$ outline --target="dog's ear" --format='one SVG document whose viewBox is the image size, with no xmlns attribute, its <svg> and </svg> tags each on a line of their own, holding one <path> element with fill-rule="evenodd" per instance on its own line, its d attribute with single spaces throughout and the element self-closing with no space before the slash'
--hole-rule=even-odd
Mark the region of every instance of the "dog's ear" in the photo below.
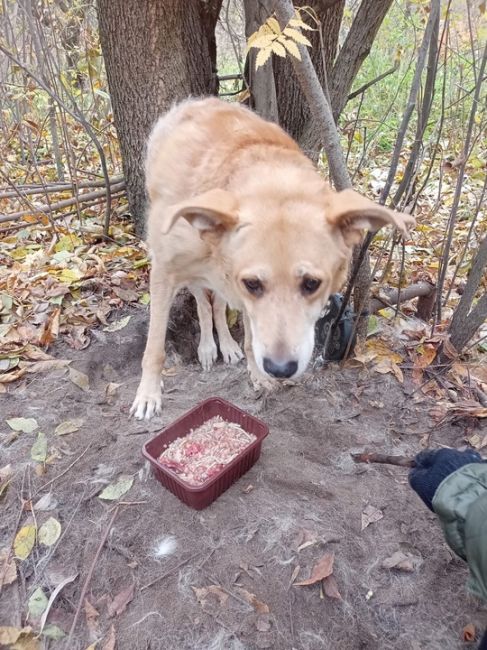
<svg viewBox="0 0 487 650">
<path fill-rule="evenodd" d="M 233 194 L 225 190 L 217 189 L 213 189 L 170 207 L 163 224 L 163 234 L 167 234 L 179 218 L 184 218 L 194 227 L 202 232 L 209 231 L 217 231 L 231 228 L 237 224 L 238 220 L 237 214 L 238 206 L 237 200 Z"/>
<path fill-rule="evenodd" d="M 395 212 L 364 197 L 349 188 L 339 192 L 328 190 L 325 197 L 326 209 L 326 219 L 332 225 L 340 229 L 347 244 L 351 246 L 360 242 L 363 230 L 376 231 L 386 225 L 392 225 L 406 236 L 410 227 L 414 226 L 416 220 L 410 214 Z"/>
</svg>

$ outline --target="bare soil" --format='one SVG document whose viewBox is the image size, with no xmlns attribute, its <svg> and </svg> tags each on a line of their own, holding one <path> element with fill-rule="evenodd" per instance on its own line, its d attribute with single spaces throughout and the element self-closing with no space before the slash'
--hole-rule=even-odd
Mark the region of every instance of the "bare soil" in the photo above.
<svg viewBox="0 0 487 650">
<path fill-rule="evenodd" d="M 0 507 L 0 549 L 10 545 L 18 529 L 31 515 L 21 511 L 20 497 L 37 499 L 50 490 L 57 506 L 52 511 L 35 514 L 39 526 L 51 515 L 62 523 L 63 533 L 54 548 L 37 546 L 27 560 L 18 563 L 19 578 L 0 592 L 0 625 L 25 625 L 28 599 L 38 585 L 49 595 L 64 577 L 78 575 L 60 591 L 52 606 L 48 621 L 69 632 L 84 583 L 115 506 L 96 497 L 105 484 L 120 474 L 134 475 L 134 483 L 121 504 L 88 586 L 87 597 L 100 616 L 89 628 L 83 602 L 73 640 L 43 640 L 46 649 L 84 650 L 97 639 L 96 649 L 114 648 L 109 633 L 113 624 L 118 650 L 221 650 L 265 648 L 308 650 L 452 650 L 475 647 L 463 641 L 463 628 L 472 622 L 479 631 L 487 624 L 487 608 L 466 593 L 467 567 L 448 550 L 435 517 L 407 486 L 407 469 L 380 465 L 354 465 L 349 454 L 366 449 L 413 456 L 428 433 L 430 444 L 462 444 L 463 427 L 449 425 L 435 431 L 428 416 L 429 403 L 415 403 L 412 386 L 399 384 L 391 375 L 370 374 L 366 369 L 327 367 L 311 373 L 296 386 L 284 388 L 266 400 L 258 399 L 250 387 L 243 364 L 235 369 L 218 364 L 212 372 L 205 374 L 195 365 L 180 364 L 165 380 L 164 414 L 149 425 L 130 420 L 127 413 L 139 379 L 139 366 L 145 340 L 146 316 L 138 311 L 125 329 L 115 333 L 96 332 L 96 340 L 85 351 L 75 352 L 60 345 L 54 350 L 57 357 L 73 359 L 72 366 L 90 376 L 90 390 L 82 391 L 62 371 L 33 376 L 0 397 L 0 467 L 10 462 L 17 472 Z M 155 481 L 141 457 L 141 445 L 154 433 L 202 399 L 219 395 L 267 421 L 271 429 L 258 463 L 210 507 L 200 513 L 187 508 Z M 22 433 L 8 445 L 7 417 L 35 417 L 60 457 L 39 477 L 29 454 L 36 435 Z M 325 552 L 335 553 L 334 575 L 343 600 L 320 596 L 320 586 L 290 586 L 293 574 L 304 580 Z M 381 562 L 399 549 L 416 557 L 414 572 L 384 569 Z M 119 615 L 107 616 L 113 597 L 134 584 L 134 597 Z M 59 438 L 53 431 L 61 421 L 82 417 L 86 420 L 81 430 Z M 361 530 L 362 513 L 369 504 L 382 511 L 383 518 Z M 169 535 L 178 544 L 172 554 L 158 558 L 155 549 Z M 200 600 L 192 588 L 221 587 Z M 122 384 L 114 395 L 105 395 L 109 381 Z M 45 489 L 41 486 L 66 470 L 75 461 L 72 467 Z M 260 604 L 248 604 L 246 592 L 253 593 Z M 298 550 L 304 539 L 317 541 Z"/>
</svg>

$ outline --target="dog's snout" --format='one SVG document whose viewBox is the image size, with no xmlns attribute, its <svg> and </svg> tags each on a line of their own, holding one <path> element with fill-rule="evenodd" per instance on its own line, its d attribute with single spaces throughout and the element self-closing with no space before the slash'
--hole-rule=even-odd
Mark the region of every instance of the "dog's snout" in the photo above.
<svg viewBox="0 0 487 650">
<path fill-rule="evenodd" d="M 297 371 L 298 365 L 297 361 L 290 361 L 281 363 L 277 363 L 273 361 L 269 358 L 264 358 L 263 362 L 263 366 L 266 373 L 274 377 L 279 378 L 289 378 L 293 376 Z"/>
</svg>

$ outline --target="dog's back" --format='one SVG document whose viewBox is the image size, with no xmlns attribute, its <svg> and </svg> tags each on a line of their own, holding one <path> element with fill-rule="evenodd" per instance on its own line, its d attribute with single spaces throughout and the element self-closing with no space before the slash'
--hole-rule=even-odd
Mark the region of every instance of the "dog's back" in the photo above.
<svg viewBox="0 0 487 650">
<path fill-rule="evenodd" d="M 157 122 L 148 140 L 146 163 L 146 185 L 151 202 L 161 200 L 168 205 L 215 187 L 225 187 L 239 159 L 250 148 L 261 146 L 267 150 L 275 148 L 302 156 L 297 144 L 278 126 L 263 120 L 252 112 L 239 104 L 223 102 L 215 98 L 190 99 L 174 107 Z"/>
</svg>

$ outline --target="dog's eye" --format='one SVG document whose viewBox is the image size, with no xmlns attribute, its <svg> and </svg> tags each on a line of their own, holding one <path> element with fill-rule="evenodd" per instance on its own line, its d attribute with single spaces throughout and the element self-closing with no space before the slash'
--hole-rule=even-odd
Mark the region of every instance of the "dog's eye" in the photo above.
<svg viewBox="0 0 487 650">
<path fill-rule="evenodd" d="M 264 290 L 263 283 L 258 279 L 243 279 L 242 281 L 248 292 L 252 295 L 257 297 L 262 295 Z"/>
<path fill-rule="evenodd" d="M 301 292 L 305 295 L 312 295 L 317 291 L 321 284 L 321 280 L 309 277 L 305 277 L 301 284 Z"/>
</svg>

